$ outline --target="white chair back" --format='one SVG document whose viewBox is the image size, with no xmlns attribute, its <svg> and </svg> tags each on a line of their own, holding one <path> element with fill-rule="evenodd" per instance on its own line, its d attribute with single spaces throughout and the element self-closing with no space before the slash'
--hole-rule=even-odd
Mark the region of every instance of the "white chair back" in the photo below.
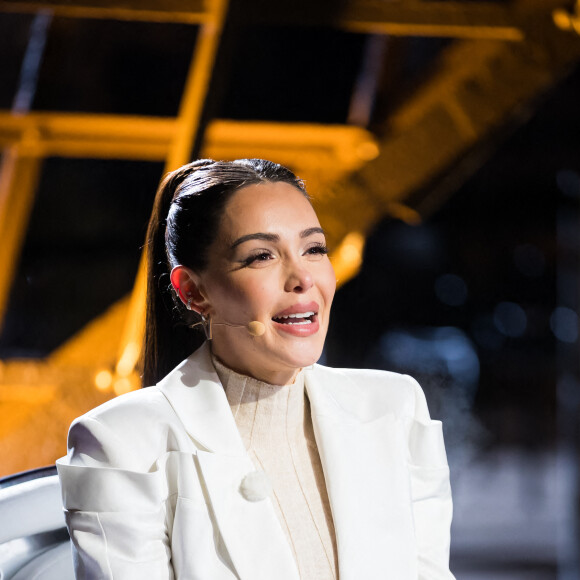
<svg viewBox="0 0 580 580">
<path fill-rule="evenodd" d="M 0 480 L 0 580 L 74 580 L 74 575 L 70 540 L 65 525 L 59 480 L 55 469 L 42 469 L 23 473 Z"/>
</svg>

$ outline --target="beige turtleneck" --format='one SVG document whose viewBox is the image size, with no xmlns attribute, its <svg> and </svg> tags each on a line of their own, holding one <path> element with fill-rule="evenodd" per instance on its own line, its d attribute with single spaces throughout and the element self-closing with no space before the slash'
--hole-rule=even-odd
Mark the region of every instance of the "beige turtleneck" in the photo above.
<svg viewBox="0 0 580 580">
<path fill-rule="evenodd" d="M 284 386 L 271 385 L 237 373 L 226 367 L 213 356 L 215 368 L 222 383 L 244 444 L 255 466 L 268 474 L 273 490 L 273 505 L 293 551 L 301 579 L 307 580 L 335 580 L 338 576 L 336 542 L 333 522 L 321 464 L 314 435 L 309 402 L 304 389 L 304 373 L 300 371 L 293 384 Z"/>
</svg>

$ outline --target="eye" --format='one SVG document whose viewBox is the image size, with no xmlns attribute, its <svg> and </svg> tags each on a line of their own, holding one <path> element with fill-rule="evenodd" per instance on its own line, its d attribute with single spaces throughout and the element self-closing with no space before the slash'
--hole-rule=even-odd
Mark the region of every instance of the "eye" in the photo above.
<svg viewBox="0 0 580 580">
<path fill-rule="evenodd" d="M 321 242 L 317 242 L 308 248 L 306 252 L 307 255 L 316 255 L 320 256 L 328 254 L 328 250 L 327 246 L 323 243 Z"/>
<path fill-rule="evenodd" d="M 266 251 L 260 251 L 256 253 L 241 261 L 244 266 L 249 266 L 255 263 L 259 263 L 264 262 L 271 260 L 274 256 L 270 252 Z"/>
</svg>

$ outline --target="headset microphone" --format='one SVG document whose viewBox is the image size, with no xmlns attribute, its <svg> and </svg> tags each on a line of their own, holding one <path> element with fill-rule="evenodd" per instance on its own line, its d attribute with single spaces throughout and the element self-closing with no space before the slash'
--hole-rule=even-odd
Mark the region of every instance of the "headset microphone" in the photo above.
<svg viewBox="0 0 580 580">
<path fill-rule="evenodd" d="M 265 333 L 266 329 L 265 325 L 261 322 L 255 320 L 250 322 L 246 325 L 242 325 L 234 324 L 223 322 L 212 322 L 213 326 L 222 325 L 240 328 L 245 328 L 251 336 L 257 337 L 261 336 Z"/>
<path fill-rule="evenodd" d="M 247 329 L 250 335 L 257 337 L 261 336 L 265 333 L 266 327 L 262 322 L 256 321 L 252 321 L 247 325 Z"/>
</svg>

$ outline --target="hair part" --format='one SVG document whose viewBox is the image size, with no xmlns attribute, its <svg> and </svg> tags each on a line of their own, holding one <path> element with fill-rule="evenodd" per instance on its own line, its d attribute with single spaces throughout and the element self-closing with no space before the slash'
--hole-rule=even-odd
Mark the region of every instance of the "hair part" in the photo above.
<svg viewBox="0 0 580 580">
<path fill-rule="evenodd" d="M 170 273 L 175 266 L 182 265 L 200 273 L 207 267 L 209 249 L 215 239 L 226 205 L 235 192 L 250 185 L 265 183 L 285 182 L 295 187 L 309 200 L 304 184 L 292 171 L 278 164 L 263 159 L 242 159 L 234 161 L 218 161 L 203 159 L 188 164 L 166 175 L 158 188 L 146 237 L 147 257 L 147 289 L 145 342 L 143 352 L 143 387 L 155 384 L 203 343 L 204 335 L 190 327 L 200 321 L 198 313 L 187 310 L 173 290 L 170 280 Z"/>
</svg>

